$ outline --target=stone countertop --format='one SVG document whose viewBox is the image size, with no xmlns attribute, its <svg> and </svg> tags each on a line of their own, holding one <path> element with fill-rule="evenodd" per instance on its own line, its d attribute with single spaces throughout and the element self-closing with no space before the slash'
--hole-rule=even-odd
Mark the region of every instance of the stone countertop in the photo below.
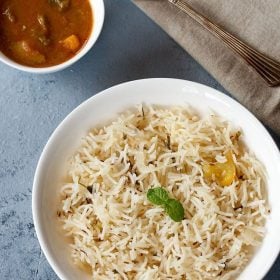
<svg viewBox="0 0 280 280">
<path fill-rule="evenodd" d="M 98 92 L 111 86 L 122 82 L 136 79 L 156 77 L 172 77 L 190 80 L 205 84 L 228 94 L 209 74 L 158 27 L 128 0 L 105 0 L 106 12 L 105 22 L 103 31 L 96 45 L 82 60 L 70 68 L 58 73 L 46 75 L 35 75 L 23 73 L 1 64 L 0 69 L 0 213 L 0 279 L 43 279 L 58 279 L 46 260 L 41 250 L 37 240 L 32 219 L 31 202 L 32 183 L 36 165 L 43 148 L 51 134 L 64 117 L 82 102 Z M 280 279 L 280 258 L 265 279 Z M 275 137 L 276 141 L 280 144 L 279 138 Z"/>
</svg>

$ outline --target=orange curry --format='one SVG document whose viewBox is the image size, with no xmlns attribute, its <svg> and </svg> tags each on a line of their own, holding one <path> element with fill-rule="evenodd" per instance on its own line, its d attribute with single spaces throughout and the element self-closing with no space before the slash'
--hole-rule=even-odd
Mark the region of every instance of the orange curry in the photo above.
<svg viewBox="0 0 280 280">
<path fill-rule="evenodd" d="M 74 56 L 83 46 L 89 37 L 93 27 L 93 18 L 91 6 L 88 0 L 2 0 L 0 3 L 0 51 L 11 59 L 21 64 L 34 67 L 46 67 L 60 64 Z"/>
</svg>

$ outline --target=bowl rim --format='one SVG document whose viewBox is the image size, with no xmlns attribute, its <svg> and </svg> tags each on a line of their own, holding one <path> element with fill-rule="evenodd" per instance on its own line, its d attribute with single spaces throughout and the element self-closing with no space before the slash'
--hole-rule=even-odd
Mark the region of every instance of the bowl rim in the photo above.
<svg viewBox="0 0 280 280">
<path fill-rule="evenodd" d="M 32 191 L 32 213 L 36 234 L 43 252 L 52 268 L 59 277 L 61 279 L 65 280 L 69 279 L 65 275 L 63 271 L 56 262 L 53 257 L 52 254 L 47 246 L 46 238 L 42 230 L 41 223 L 39 219 L 39 210 L 40 178 L 42 175 L 48 151 L 51 146 L 60 133 L 60 132 L 72 116 L 83 110 L 83 107 L 87 104 L 105 96 L 113 94 L 114 89 L 144 82 L 152 82 L 156 81 L 160 83 L 162 81 L 181 82 L 199 87 L 201 89 L 209 90 L 220 100 L 238 107 L 245 113 L 246 113 L 251 120 L 254 121 L 257 127 L 269 141 L 272 148 L 277 154 L 280 163 L 280 151 L 274 140 L 262 123 L 245 107 L 231 97 L 213 88 L 200 83 L 181 79 L 171 78 L 148 78 L 146 79 L 138 79 L 118 84 L 101 91 L 84 101 L 72 110 L 60 123 L 53 132 L 45 145 L 38 161 L 34 177 Z M 276 248 L 267 263 L 263 265 L 259 279 L 263 278 L 271 268 L 278 256 L 280 251 L 280 238 L 273 248 Z"/>
<path fill-rule="evenodd" d="M 84 56 L 85 56 L 94 45 L 98 39 L 101 33 L 103 27 L 105 15 L 105 9 L 104 0 L 89 0 L 90 5 L 93 15 L 94 21 L 93 19 L 93 24 L 92 29 L 90 35 L 88 39 L 79 51 L 71 58 L 59 64 L 51 66 L 45 67 L 34 67 L 21 64 L 11 59 L 4 54 L 0 50 L 0 62 L 1 62 L 13 68 L 24 72 L 36 74 L 47 74 L 57 72 L 63 70 L 68 67 L 80 60 Z M 98 9 L 98 13 L 96 13 L 96 8 L 95 10 L 96 4 Z"/>
</svg>

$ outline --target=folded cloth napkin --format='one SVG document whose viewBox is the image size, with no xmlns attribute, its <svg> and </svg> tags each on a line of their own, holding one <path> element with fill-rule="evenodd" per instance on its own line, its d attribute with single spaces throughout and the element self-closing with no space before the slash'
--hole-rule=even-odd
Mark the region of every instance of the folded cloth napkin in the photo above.
<svg viewBox="0 0 280 280">
<path fill-rule="evenodd" d="M 257 116 L 262 122 L 270 127 L 280 136 L 280 86 L 275 88 L 269 88 L 255 72 L 220 41 L 212 35 L 188 16 L 174 7 L 166 0 L 134 0 L 133 2 L 138 6 L 157 23 L 191 55 L 228 90 L 231 94 Z M 280 62 L 280 19 L 279 14 L 280 0 L 246 0 L 248 1 L 240 0 L 188 0 L 187 2 L 195 9 L 252 46 Z"/>
</svg>

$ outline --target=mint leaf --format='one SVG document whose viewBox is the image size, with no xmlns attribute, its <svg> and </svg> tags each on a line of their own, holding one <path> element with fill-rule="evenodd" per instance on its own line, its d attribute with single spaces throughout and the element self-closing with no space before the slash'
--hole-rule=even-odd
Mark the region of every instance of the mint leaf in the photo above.
<svg viewBox="0 0 280 280">
<path fill-rule="evenodd" d="M 164 205 L 169 198 L 168 192 L 164 189 L 161 187 L 156 187 L 158 188 L 153 188 L 148 190 L 147 195 L 148 200 L 152 203 L 156 205 Z"/>
<path fill-rule="evenodd" d="M 165 211 L 168 215 L 173 221 L 178 222 L 182 221 L 184 218 L 184 209 L 182 205 L 178 200 L 169 198 L 169 194 L 168 193 L 164 188 L 160 187 L 156 187 L 156 188 L 149 189 L 147 193 L 147 197 L 150 202 L 156 205 L 160 205 L 164 207 Z"/>
<path fill-rule="evenodd" d="M 167 200 L 164 206 L 166 212 L 169 216 L 170 218 L 176 222 L 179 222 L 183 220 L 184 218 L 184 209 L 181 203 L 177 200 L 173 199 L 168 199 L 170 200 Z"/>
</svg>

